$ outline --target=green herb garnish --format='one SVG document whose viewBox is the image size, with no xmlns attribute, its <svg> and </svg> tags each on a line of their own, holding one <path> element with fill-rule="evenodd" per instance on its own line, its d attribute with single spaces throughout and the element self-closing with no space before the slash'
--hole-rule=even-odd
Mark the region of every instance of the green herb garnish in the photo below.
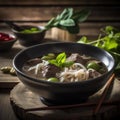
<svg viewBox="0 0 120 120">
<path fill-rule="evenodd" d="M 61 52 L 63 53 L 58 54 L 56 58 L 56 59 L 49 60 L 48 59 L 49 63 L 61 68 L 66 67 L 68 67 L 72 65 L 74 63 L 72 61 L 68 61 L 70 62 L 66 61 L 66 56 L 65 52 Z"/>
<path fill-rule="evenodd" d="M 41 59 L 43 60 L 47 60 L 47 61 L 55 58 L 55 54 L 53 53 L 48 53 L 48 54 L 42 57 Z"/>
<path fill-rule="evenodd" d="M 33 27 L 32 28 L 28 28 L 21 31 L 21 33 L 36 33 L 42 31 L 40 29 Z"/>
<path fill-rule="evenodd" d="M 112 26 L 106 26 L 105 28 L 101 29 L 102 33 L 100 34 L 99 35 L 98 39 L 96 40 L 90 40 L 85 36 L 84 36 L 77 42 L 79 43 L 83 43 L 92 45 L 103 49 L 107 51 L 111 54 L 113 54 L 111 55 L 115 58 L 116 66 L 115 71 L 114 71 L 117 76 L 119 72 L 120 74 L 120 30 L 119 30 L 116 28 Z"/>
<path fill-rule="evenodd" d="M 59 82 L 59 79 L 55 77 L 50 77 L 52 78 L 47 79 L 47 81 L 54 82 Z"/>
</svg>

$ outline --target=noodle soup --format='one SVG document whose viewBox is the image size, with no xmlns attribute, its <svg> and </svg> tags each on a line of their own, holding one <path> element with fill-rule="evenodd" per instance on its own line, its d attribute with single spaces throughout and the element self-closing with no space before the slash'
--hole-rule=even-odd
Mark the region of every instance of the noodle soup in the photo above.
<svg viewBox="0 0 120 120">
<path fill-rule="evenodd" d="M 42 56 L 41 57 L 28 60 L 24 65 L 22 69 L 25 73 L 34 78 L 40 79 L 48 81 L 57 82 L 76 82 L 90 79 L 98 77 L 107 72 L 107 69 L 105 65 L 100 61 L 90 56 L 82 55 L 78 53 L 67 53 L 64 52 L 60 53 L 50 53 L 46 55 Z"/>
</svg>

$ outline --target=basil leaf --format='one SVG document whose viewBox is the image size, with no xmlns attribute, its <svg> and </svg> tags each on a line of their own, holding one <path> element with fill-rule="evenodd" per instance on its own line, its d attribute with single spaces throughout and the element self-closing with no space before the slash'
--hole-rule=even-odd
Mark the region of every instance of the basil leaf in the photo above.
<svg viewBox="0 0 120 120">
<path fill-rule="evenodd" d="M 68 67 L 72 65 L 74 63 L 72 61 L 68 62 L 66 60 L 66 55 L 64 51 L 63 53 L 57 54 L 59 55 L 55 58 L 57 59 L 50 60 L 48 61 L 49 63 L 61 68 L 66 67 Z"/>
<path fill-rule="evenodd" d="M 65 67 L 71 67 L 69 66 L 73 65 L 74 62 L 72 61 L 68 61 L 70 62 L 64 62 L 62 66 Z"/>
<path fill-rule="evenodd" d="M 86 20 L 90 14 L 90 11 L 86 9 L 80 11 L 73 13 L 75 14 L 71 17 L 77 22 L 82 22 Z"/>
<path fill-rule="evenodd" d="M 73 8 L 69 8 L 67 9 L 68 15 L 64 16 L 64 19 L 70 19 L 72 17 L 73 13 Z"/>
<path fill-rule="evenodd" d="M 66 60 L 66 55 L 63 51 L 63 53 L 60 53 L 56 58 L 57 63 L 60 64 L 64 63 Z"/>
<path fill-rule="evenodd" d="M 68 15 L 67 10 L 68 9 L 64 9 L 62 13 L 61 14 L 57 16 L 57 20 L 59 20 L 63 19 L 63 18 L 67 13 Z"/>
<path fill-rule="evenodd" d="M 59 67 L 59 65 L 55 59 L 51 60 L 48 60 L 49 63 L 54 65 L 58 67 Z"/>
<path fill-rule="evenodd" d="M 75 26 L 75 22 L 71 19 L 66 19 L 68 20 L 61 20 L 59 24 L 63 26 Z"/>
<path fill-rule="evenodd" d="M 73 8 L 68 8 L 64 9 L 62 13 L 59 15 L 58 15 L 56 19 L 58 20 L 62 20 L 63 18 L 63 20 L 71 18 L 71 17 L 73 14 Z"/>
</svg>

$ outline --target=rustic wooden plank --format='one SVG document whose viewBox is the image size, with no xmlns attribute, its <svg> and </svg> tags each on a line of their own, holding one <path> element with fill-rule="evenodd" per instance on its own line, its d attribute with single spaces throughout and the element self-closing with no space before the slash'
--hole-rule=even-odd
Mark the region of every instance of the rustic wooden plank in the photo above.
<svg viewBox="0 0 120 120">
<path fill-rule="evenodd" d="M 30 6 L 29 7 L 25 6 L 27 7 L 21 7 L 23 6 L 18 7 L 14 6 L 15 7 L 10 6 L 12 7 L 0 7 L 1 14 L 0 15 L 0 21 L 8 20 L 13 21 L 42 21 L 40 22 L 45 21 L 47 21 L 51 19 L 53 17 L 57 16 L 57 14 L 61 13 L 65 7 L 42 7 L 38 6 L 34 7 Z M 117 6 L 112 7 L 106 6 L 108 7 L 101 6 L 89 7 L 87 6 L 85 7 L 92 11 L 91 12 L 91 13 L 87 20 L 88 21 L 99 21 L 97 22 L 106 21 L 112 21 L 117 22 L 115 21 L 120 21 L 120 15 L 119 17 L 120 11 L 120 7 L 115 7 Z M 81 6 L 77 7 L 72 7 L 76 10 L 80 10 L 85 8 L 84 6 Z"/>
<path fill-rule="evenodd" d="M 85 5 L 85 4 L 92 5 L 118 5 L 116 4 L 120 3 L 120 1 L 116 0 L 108 0 L 110 1 L 106 0 L 96 0 L 92 1 L 86 0 L 73 0 L 75 1 L 71 0 L 62 0 L 64 1 L 56 0 L 0 0 L 0 5 L 14 5 L 12 4 L 16 5 L 20 5 L 18 4 L 23 5 L 37 5 L 35 4 L 39 5 L 37 4 L 42 5 L 49 5 L 47 6 L 52 5 L 79 5 L 77 4 L 82 5 L 80 4 Z"/>
<path fill-rule="evenodd" d="M 10 104 L 9 95 L 10 93 L 10 89 L 0 89 L 0 120 L 18 120 L 17 117 L 18 116 L 15 116 L 14 112 L 11 105 Z"/>
</svg>

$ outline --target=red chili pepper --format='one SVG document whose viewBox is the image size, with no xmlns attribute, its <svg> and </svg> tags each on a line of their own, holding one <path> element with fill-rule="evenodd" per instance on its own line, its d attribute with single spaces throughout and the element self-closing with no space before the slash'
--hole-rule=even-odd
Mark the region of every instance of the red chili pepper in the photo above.
<svg viewBox="0 0 120 120">
<path fill-rule="evenodd" d="M 9 35 L 5 33 L 0 33 L 0 41 L 8 41 L 13 39 L 14 38 Z"/>
</svg>

